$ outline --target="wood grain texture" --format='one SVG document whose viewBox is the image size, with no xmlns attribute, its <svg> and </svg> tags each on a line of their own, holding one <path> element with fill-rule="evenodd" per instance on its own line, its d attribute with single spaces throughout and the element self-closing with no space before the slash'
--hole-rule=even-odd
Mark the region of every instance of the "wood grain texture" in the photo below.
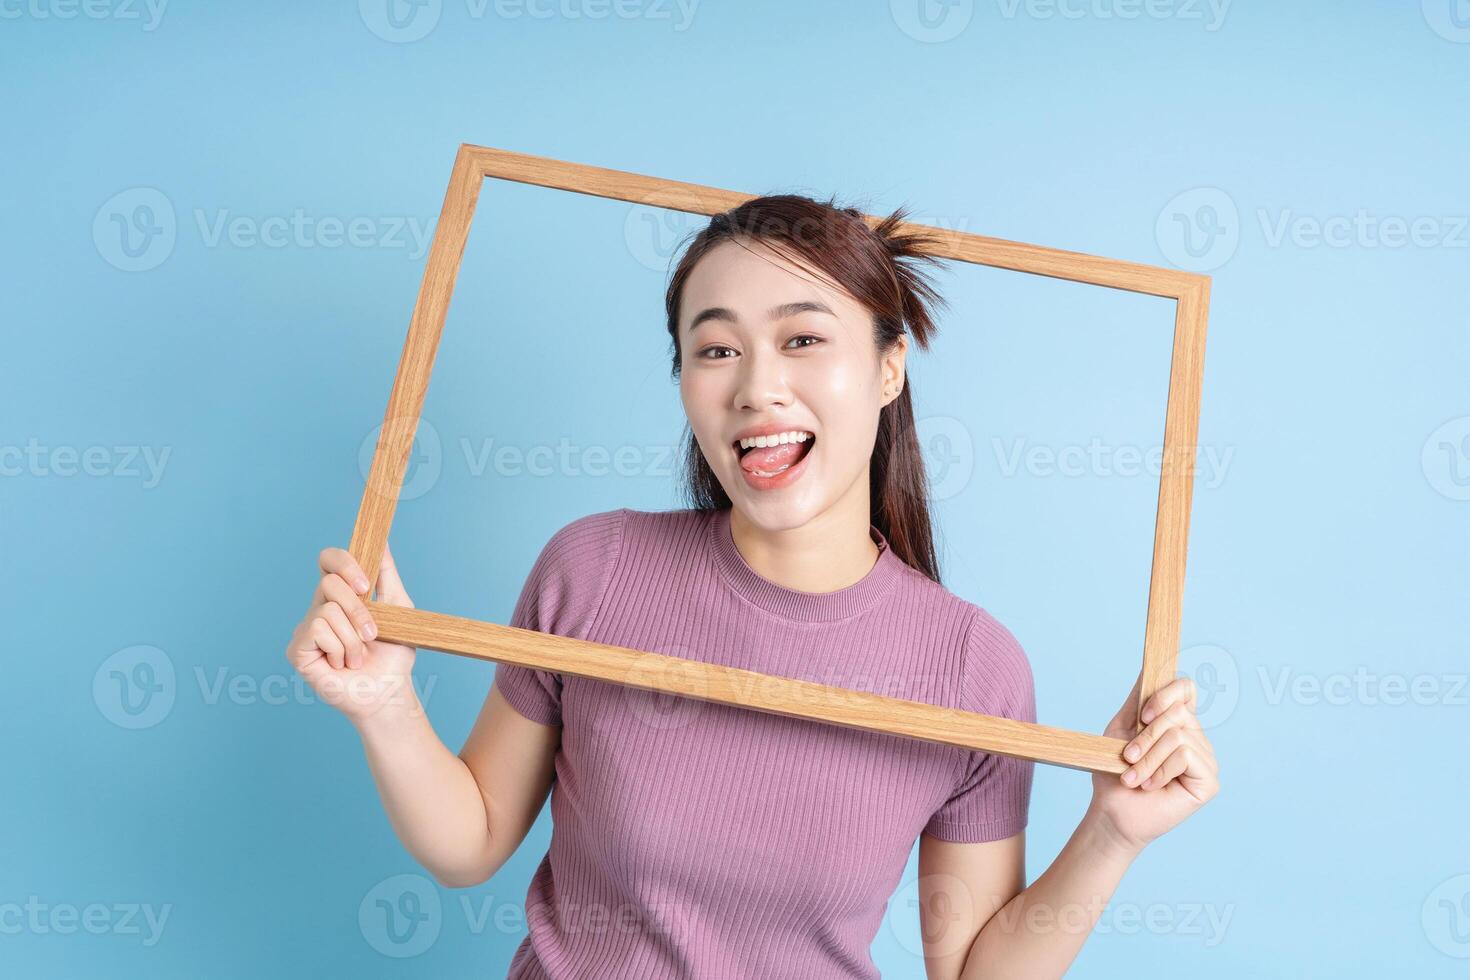
<svg viewBox="0 0 1470 980">
<path fill-rule="evenodd" d="M 371 586 L 362 596 L 372 595 L 397 503 L 444 324 L 483 179 L 473 165 L 473 155 L 462 148 L 456 159 L 427 261 L 425 273 L 399 363 L 349 547 Z"/>
<path fill-rule="evenodd" d="M 1121 756 L 1124 740 L 950 708 L 623 647 L 574 639 L 449 615 L 370 601 L 367 605 L 385 641 L 450 652 L 479 659 L 589 678 L 626 686 L 881 733 L 912 738 L 1086 770 L 1119 773 L 1128 767 Z"/>
<path fill-rule="evenodd" d="M 1000 753 L 1073 768 L 1122 772 L 1121 740 L 773 677 L 417 610 L 406 610 L 369 602 L 385 639 L 468 656 L 588 677 L 680 695 Z M 500 179 L 694 214 L 716 215 L 752 199 L 755 195 L 464 143 L 457 154 L 349 547 L 374 587 L 483 179 Z M 1158 504 L 1137 708 L 1176 676 L 1210 284 L 1209 276 L 905 222 L 904 230 L 921 232 L 932 241 L 925 251 L 937 257 L 1174 299 L 1176 308 Z M 864 214 L 863 219 L 873 228 L 882 217 Z"/>
<path fill-rule="evenodd" d="M 1197 437 L 1210 280 L 1204 280 L 1182 294 L 1177 302 L 1149 596 L 1146 620 L 1144 654 L 1137 708 L 1140 715 L 1145 702 L 1176 677 L 1194 472 L 1197 458 Z"/>
</svg>

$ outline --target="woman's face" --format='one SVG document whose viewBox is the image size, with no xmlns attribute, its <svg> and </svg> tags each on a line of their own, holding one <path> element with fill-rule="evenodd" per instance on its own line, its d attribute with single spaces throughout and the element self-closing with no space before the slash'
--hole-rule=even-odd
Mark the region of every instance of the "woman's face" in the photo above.
<svg viewBox="0 0 1470 980">
<path fill-rule="evenodd" d="M 761 243 L 747 240 L 722 242 L 700 260 L 685 283 L 680 313 L 681 396 L 695 439 L 734 506 L 756 524 L 771 530 L 797 527 L 840 503 L 867 508 L 869 468 L 881 408 L 901 390 L 906 337 L 890 355 L 880 357 L 875 345 L 872 314 L 856 300 Z M 806 440 L 753 449 L 742 455 L 739 438 L 753 431 L 806 433 Z"/>
</svg>

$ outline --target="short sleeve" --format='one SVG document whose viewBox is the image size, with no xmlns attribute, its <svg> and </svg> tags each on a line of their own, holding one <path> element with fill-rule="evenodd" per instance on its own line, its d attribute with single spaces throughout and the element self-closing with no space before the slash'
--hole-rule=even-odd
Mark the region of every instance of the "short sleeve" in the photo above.
<svg viewBox="0 0 1470 980">
<path fill-rule="evenodd" d="M 1027 825 L 1035 762 L 1002 755 L 964 749 L 967 758 L 957 787 L 924 828 L 927 834 L 947 841 L 978 842 L 1003 839 L 1019 833 Z M 967 710 L 1029 722 L 1036 720 L 1033 676 L 1027 656 L 1012 632 L 977 605 L 967 638 L 962 695 Z"/>
<path fill-rule="evenodd" d="M 523 586 L 509 623 L 513 627 L 585 640 L 594 623 L 621 551 L 626 508 L 588 515 L 570 522 L 553 534 L 542 549 Z M 544 725 L 561 726 L 562 675 L 509 664 L 497 664 L 494 683 L 506 701 L 522 716 Z"/>
</svg>

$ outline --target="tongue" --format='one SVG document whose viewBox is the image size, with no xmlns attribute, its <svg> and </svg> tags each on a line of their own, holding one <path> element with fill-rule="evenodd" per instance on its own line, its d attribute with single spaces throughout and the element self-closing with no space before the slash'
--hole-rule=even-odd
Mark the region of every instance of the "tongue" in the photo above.
<svg viewBox="0 0 1470 980">
<path fill-rule="evenodd" d="M 787 443 L 774 446 L 753 448 L 740 457 L 740 466 L 748 472 L 758 470 L 768 473 L 773 472 L 784 465 L 796 463 L 804 451 L 806 443 Z"/>
</svg>

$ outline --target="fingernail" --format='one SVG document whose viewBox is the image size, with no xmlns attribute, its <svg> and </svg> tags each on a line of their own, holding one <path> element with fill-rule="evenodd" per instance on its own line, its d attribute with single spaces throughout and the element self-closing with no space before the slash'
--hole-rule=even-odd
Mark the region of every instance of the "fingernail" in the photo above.
<svg viewBox="0 0 1470 980">
<path fill-rule="evenodd" d="M 358 592 L 363 593 L 367 592 L 369 588 L 369 584 L 366 579 L 361 577 L 356 580 L 356 584 L 355 586 Z"/>
<path fill-rule="evenodd" d="M 375 637 L 376 633 L 375 625 L 370 622 L 363 624 L 360 628 L 360 634 L 364 640 L 371 640 Z"/>
<path fill-rule="evenodd" d="M 1123 781 L 1127 784 L 1131 785 L 1137 780 L 1137 769 L 1128 769 L 1123 776 Z"/>
<path fill-rule="evenodd" d="M 1154 714 L 1154 709 L 1150 707 L 1145 709 L 1141 717 L 1142 722 L 1146 724 L 1152 721 Z"/>
<path fill-rule="evenodd" d="M 1131 762 L 1137 760 L 1139 753 L 1139 747 L 1135 744 L 1130 744 L 1125 750 L 1124 754 L 1126 759 Z"/>
</svg>

